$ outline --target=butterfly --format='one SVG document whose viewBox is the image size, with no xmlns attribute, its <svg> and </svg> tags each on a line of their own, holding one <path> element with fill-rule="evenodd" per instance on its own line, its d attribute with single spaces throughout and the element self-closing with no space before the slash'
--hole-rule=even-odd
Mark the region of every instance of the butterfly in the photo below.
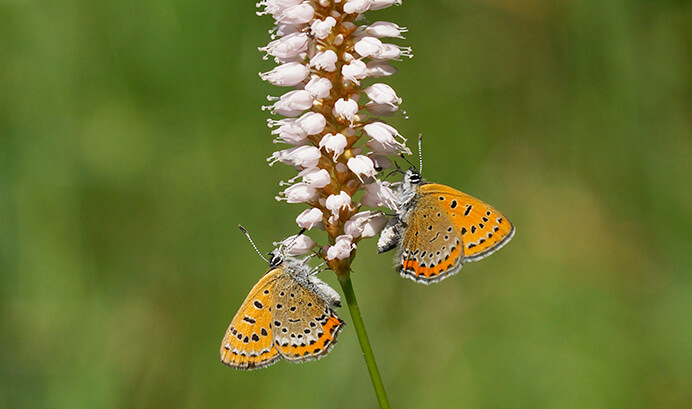
<svg viewBox="0 0 692 409">
<path fill-rule="evenodd" d="M 314 275 L 318 269 L 310 269 L 305 260 L 283 255 L 281 250 L 270 253 L 269 270 L 253 287 L 232 320 L 223 338 L 220 349 L 220 358 L 223 363 L 234 368 L 248 370 L 266 367 L 283 358 L 291 362 L 302 362 L 321 358 L 329 352 L 337 341 L 337 337 L 344 324 L 334 310 L 341 305 L 338 293 Z"/>
<path fill-rule="evenodd" d="M 425 284 L 437 282 L 457 273 L 465 262 L 480 260 L 495 252 L 509 242 L 514 235 L 515 229 L 511 222 L 501 213 L 489 205 L 471 196 L 445 185 L 425 182 L 416 170 L 410 169 L 405 172 L 397 197 L 398 210 L 382 231 L 378 241 L 378 254 L 399 247 L 395 258 L 396 268 L 400 275 Z"/>
</svg>

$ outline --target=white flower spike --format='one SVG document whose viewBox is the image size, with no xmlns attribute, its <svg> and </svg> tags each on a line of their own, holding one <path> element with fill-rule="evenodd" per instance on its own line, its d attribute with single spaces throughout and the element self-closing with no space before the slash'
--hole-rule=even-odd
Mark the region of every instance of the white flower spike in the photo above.
<svg viewBox="0 0 692 409">
<path fill-rule="evenodd" d="M 295 168 L 298 174 L 281 184 L 285 187 L 276 200 L 309 205 L 296 218 L 296 224 L 303 229 L 322 228 L 330 237 L 331 246 L 321 245 L 319 256 L 329 261 L 350 259 L 359 240 L 375 236 L 383 227 L 386 219 L 381 212 L 365 208 L 396 208 L 396 197 L 388 183 L 378 179 L 378 171 L 393 167 L 392 158 L 401 153 L 409 153 L 404 136 L 396 129 L 379 118 L 398 111 L 402 100 L 391 86 L 381 82 L 371 83 L 366 87 L 360 85 L 364 80 L 389 77 L 397 71 L 390 61 L 410 55 L 410 48 L 386 42 L 388 37 L 402 39 L 407 29 L 392 22 L 376 21 L 368 24 L 362 13 L 401 4 L 400 0 L 259 0 L 259 15 L 271 15 L 275 21 L 271 43 L 259 49 L 279 65 L 259 75 L 264 80 L 279 87 L 294 87 L 278 97 L 271 98 L 271 105 L 263 108 L 282 118 L 268 120 L 275 143 L 289 144 L 288 148 L 275 152 L 267 159 L 270 165 L 280 162 Z M 309 237 L 299 235 L 292 251 L 304 254 L 315 246 Z"/>
</svg>

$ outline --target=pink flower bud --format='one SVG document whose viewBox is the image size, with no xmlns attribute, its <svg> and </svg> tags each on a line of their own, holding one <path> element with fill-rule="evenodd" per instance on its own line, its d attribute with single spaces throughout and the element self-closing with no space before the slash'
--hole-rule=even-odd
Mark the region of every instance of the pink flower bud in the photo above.
<svg viewBox="0 0 692 409">
<path fill-rule="evenodd" d="M 316 189 L 313 188 L 304 183 L 297 183 L 285 189 L 278 197 L 277 195 L 276 200 L 285 200 L 289 203 L 302 203 L 311 201 L 315 198 L 316 194 Z"/>
<path fill-rule="evenodd" d="M 259 74 L 261 79 L 277 86 L 293 86 L 302 82 L 309 74 L 309 69 L 302 64 L 295 62 L 292 62 L 280 65 L 268 72 Z"/>
<path fill-rule="evenodd" d="M 269 43 L 266 47 L 260 47 L 259 50 L 265 52 L 270 55 L 280 59 L 287 59 L 294 58 L 302 52 L 307 51 L 308 37 L 306 33 L 297 32 L 282 37 Z"/>
<path fill-rule="evenodd" d="M 330 211 L 338 213 L 342 209 L 349 208 L 351 203 L 351 198 L 346 192 L 340 191 L 339 194 L 333 194 L 327 197 L 325 204 L 325 207 Z"/>
<path fill-rule="evenodd" d="M 378 172 L 375 170 L 373 161 L 369 157 L 362 155 L 358 155 L 348 160 L 347 165 L 350 170 L 358 176 L 362 183 L 363 180 L 361 176 L 374 177 Z"/>
<path fill-rule="evenodd" d="M 323 215 L 321 210 L 316 208 L 311 208 L 304 211 L 296 218 L 296 222 L 299 227 L 308 229 L 309 231 L 313 227 L 321 224 L 322 222 Z"/>
<path fill-rule="evenodd" d="M 362 204 L 369 207 L 379 207 L 383 206 L 393 210 L 397 210 L 397 195 L 383 182 L 377 179 L 372 183 L 365 185 L 365 192 L 361 200 Z"/>
<path fill-rule="evenodd" d="M 400 104 L 402 100 L 396 94 L 392 87 L 386 84 L 382 83 L 376 83 L 366 88 L 364 91 L 368 97 L 373 102 L 377 104 Z"/>
<path fill-rule="evenodd" d="M 383 44 L 382 46 L 376 54 L 371 55 L 372 58 L 381 60 L 385 60 L 389 59 L 396 60 L 403 56 L 404 57 L 410 57 L 412 56 L 410 47 L 401 47 L 397 45 L 393 44 Z"/>
<path fill-rule="evenodd" d="M 278 126 L 277 129 L 272 130 L 271 135 L 278 135 L 278 142 L 284 142 L 293 145 L 302 145 L 308 142 L 306 133 L 304 129 L 298 125 L 296 118 L 285 118 L 287 119 L 275 120 L 268 120 L 268 126 L 271 127 Z"/>
<path fill-rule="evenodd" d="M 378 10 L 383 9 L 389 7 L 394 4 L 399 5 L 401 5 L 402 1 L 400 0 L 370 0 L 370 5 L 369 10 Z"/>
<path fill-rule="evenodd" d="M 264 11 L 257 14 L 259 15 L 271 14 L 274 18 L 288 8 L 301 4 L 303 0 L 262 0 L 255 6 L 260 7 L 264 6 Z"/>
<path fill-rule="evenodd" d="M 325 207 L 332 212 L 332 216 L 328 220 L 333 223 L 338 220 L 339 212 L 343 209 L 349 209 L 351 205 L 351 198 L 346 192 L 340 191 L 340 194 L 333 194 L 327 197 L 325 203 Z"/>
<path fill-rule="evenodd" d="M 323 20 L 315 20 L 311 26 L 311 30 L 316 39 L 324 39 L 328 37 L 331 31 L 336 24 L 336 20 L 333 17 L 329 16 Z"/>
<path fill-rule="evenodd" d="M 386 218 L 383 214 L 370 211 L 365 211 L 357 213 L 353 216 L 344 224 L 344 233 L 355 238 L 361 237 L 365 238 L 377 236 L 386 223 Z"/>
<path fill-rule="evenodd" d="M 320 148 L 324 148 L 326 152 L 331 152 L 333 160 L 336 161 L 341 154 L 343 154 L 345 148 L 347 144 L 346 137 L 340 133 L 334 134 L 329 133 L 324 135 L 320 141 L 319 146 Z"/>
<path fill-rule="evenodd" d="M 315 135 L 321 133 L 324 129 L 326 125 L 326 120 L 322 114 L 314 112 L 308 112 L 299 117 L 296 121 L 296 125 L 302 129 L 306 135 Z"/>
<path fill-rule="evenodd" d="M 343 98 L 341 98 L 336 101 L 333 109 L 333 113 L 337 118 L 346 120 L 352 124 L 359 109 L 358 104 L 355 100 L 351 99 L 346 100 Z"/>
<path fill-rule="evenodd" d="M 352 237 L 348 235 L 339 235 L 335 240 L 335 244 L 329 247 L 327 251 L 327 259 L 330 260 L 337 259 L 341 260 L 345 259 L 349 257 L 352 251 L 356 246 L 352 242 Z"/>
<path fill-rule="evenodd" d="M 370 57 L 379 54 L 383 43 L 378 39 L 367 35 L 354 44 L 354 49 L 360 56 L 365 57 Z"/>
<path fill-rule="evenodd" d="M 316 168 L 310 168 L 302 171 L 299 175 L 303 178 L 303 182 L 314 188 L 319 189 L 323 188 L 331 183 L 331 177 L 328 171 L 324 169 Z"/>
<path fill-rule="evenodd" d="M 397 69 L 387 62 L 385 61 L 373 60 L 367 63 L 367 76 L 373 78 L 390 76 L 396 73 Z"/>
<path fill-rule="evenodd" d="M 343 7 L 344 12 L 348 14 L 352 14 L 363 13 L 369 9 L 372 0 L 348 0 Z"/>
<path fill-rule="evenodd" d="M 276 246 L 280 246 L 284 248 L 286 252 L 286 255 L 293 256 L 303 255 L 308 253 L 315 247 L 317 243 L 308 236 L 304 234 L 290 236 L 280 242 L 274 242 L 273 245 Z"/>
<path fill-rule="evenodd" d="M 273 111 L 278 114 L 289 117 L 298 115 L 299 114 L 312 106 L 314 99 L 310 92 L 303 90 L 294 90 L 282 95 L 276 103 L 272 107 Z"/>
<path fill-rule="evenodd" d="M 343 66 L 341 72 L 345 80 L 349 80 L 355 83 L 359 83 L 359 80 L 363 79 L 367 77 L 367 68 L 366 64 L 359 60 L 353 60 L 348 64 Z"/>
<path fill-rule="evenodd" d="M 287 165 L 298 166 L 305 168 L 311 168 L 316 167 L 321 157 L 320 150 L 314 146 L 298 146 L 296 147 L 275 152 L 266 160 L 272 165 L 278 161 Z"/>
<path fill-rule="evenodd" d="M 371 36 L 378 38 L 388 37 L 393 38 L 405 38 L 400 34 L 407 31 L 406 27 L 401 27 L 394 23 L 390 22 L 382 21 L 378 21 L 365 27 L 365 33 Z"/>
<path fill-rule="evenodd" d="M 278 23 L 298 25 L 303 24 L 309 22 L 313 18 L 315 10 L 309 3 L 303 3 L 287 8 L 282 12 L 275 15 L 274 16 Z"/>
<path fill-rule="evenodd" d="M 326 50 L 328 51 L 319 52 L 314 55 L 310 60 L 310 65 L 316 69 L 325 71 L 332 72 L 336 71 L 336 63 L 338 59 L 336 53 L 332 50 Z"/>
<path fill-rule="evenodd" d="M 320 78 L 319 76 L 315 76 L 305 85 L 304 89 L 309 92 L 316 99 L 325 98 L 329 96 L 330 91 L 332 87 L 332 83 L 326 78 Z"/>
</svg>

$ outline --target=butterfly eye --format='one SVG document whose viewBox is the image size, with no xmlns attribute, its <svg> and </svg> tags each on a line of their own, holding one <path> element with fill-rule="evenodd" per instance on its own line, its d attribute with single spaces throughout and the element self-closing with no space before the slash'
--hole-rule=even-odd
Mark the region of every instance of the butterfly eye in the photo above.
<svg viewBox="0 0 692 409">
<path fill-rule="evenodd" d="M 416 173 L 411 173 L 411 174 L 409 178 L 410 183 L 415 184 L 416 184 L 420 183 L 421 179 L 420 175 Z"/>
</svg>

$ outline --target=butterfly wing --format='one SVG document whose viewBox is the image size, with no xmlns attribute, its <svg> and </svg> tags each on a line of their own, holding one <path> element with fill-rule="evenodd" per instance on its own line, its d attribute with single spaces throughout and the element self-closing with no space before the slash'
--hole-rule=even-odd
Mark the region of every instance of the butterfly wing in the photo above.
<svg viewBox="0 0 692 409">
<path fill-rule="evenodd" d="M 414 206 L 405 217 L 407 226 L 404 230 L 397 258 L 398 262 L 397 269 L 402 276 L 421 283 L 427 284 L 439 281 L 458 272 L 462 265 L 462 244 L 459 230 L 452 221 L 450 216 L 441 205 L 438 199 L 429 195 L 421 195 Z"/>
<path fill-rule="evenodd" d="M 444 185 L 431 183 L 420 186 L 419 193 L 422 198 L 428 197 L 438 201 L 441 206 L 447 211 L 453 224 L 459 229 L 463 246 L 463 262 L 476 261 L 486 257 L 498 250 L 510 241 L 514 234 L 515 229 L 511 222 L 501 213 L 486 203 L 471 196 Z"/>
<path fill-rule="evenodd" d="M 289 279 L 282 280 L 277 284 L 277 288 L 273 298 L 273 314 L 272 327 L 274 335 L 274 343 L 280 355 L 291 362 L 302 362 L 320 358 L 328 353 L 337 341 L 337 337 L 344 323 L 336 314 L 331 303 L 318 287 L 310 281 L 319 281 L 316 277 L 308 276 L 308 281 Z"/>
<path fill-rule="evenodd" d="M 220 351 L 221 361 L 225 364 L 235 368 L 248 370 L 266 367 L 274 363 L 281 357 L 273 343 L 273 337 L 271 323 L 272 312 L 270 307 L 277 281 L 287 275 L 281 266 L 270 271 L 262 277 L 252 289 L 231 322 L 222 341 Z"/>
</svg>

